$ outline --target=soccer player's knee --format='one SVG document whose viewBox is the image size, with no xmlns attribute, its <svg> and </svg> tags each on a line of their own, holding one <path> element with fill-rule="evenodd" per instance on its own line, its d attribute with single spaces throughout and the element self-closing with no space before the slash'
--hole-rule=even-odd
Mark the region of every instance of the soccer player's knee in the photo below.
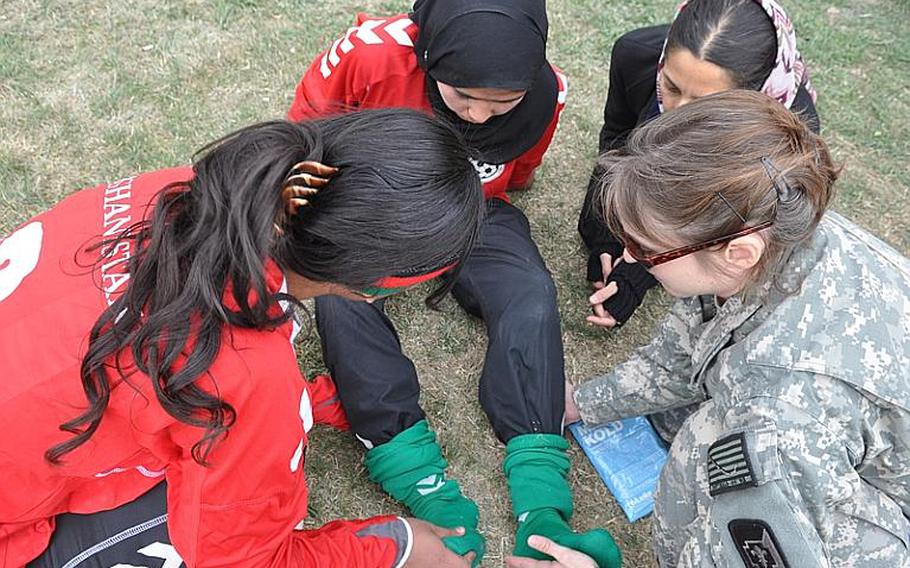
<svg viewBox="0 0 910 568">
<path fill-rule="evenodd" d="M 522 295 L 539 304 L 551 304 L 555 305 L 556 293 L 556 286 L 549 272 L 542 268 L 538 268 L 527 272 L 522 281 L 521 290 Z"/>
<path fill-rule="evenodd" d="M 362 318 L 371 318 L 378 309 L 372 305 L 364 302 L 357 302 L 336 296 L 326 295 L 315 298 L 315 310 L 317 323 L 320 334 L 337 330 L 342 330 L 354 327 L 362 327 Z M 376 312 L 375 317 L 382 317 Z"/>
</svg>

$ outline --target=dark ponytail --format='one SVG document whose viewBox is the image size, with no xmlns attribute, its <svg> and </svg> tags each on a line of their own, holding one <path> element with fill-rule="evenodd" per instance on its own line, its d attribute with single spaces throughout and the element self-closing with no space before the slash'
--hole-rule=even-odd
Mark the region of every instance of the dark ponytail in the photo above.
<svg viewBox="0 0 910 568">
<path fill-rule="evenodd" d="M 665 50 L 667 54 L 681 48 L 688 50 L 696 57 L 714 64 L 726 70 L 733 80 L 735 88 L 759 91 L 775 66 L 777 51 L 777 34 L 772 20 L 757 0 L 692 0 L 682 10 L 670 28 Z"/>
<path fill-rule="evenodd" d="M 286 322 L 290 315 L 276 303 L 282 297 L 266 285 L 266 263 L 272 259 L 283 271 L 293 271 L 315 281 L 336 283 L 357 290 L 385 277 L 433 270 L 464 258 L 476 238 L 484 208 L 480 182 L 462 142 L 450 127 L 415 111 L 392 109 L 359 112 L 303 123 L 275 121 L 244 128 L 203 148 L 195 163 L 193 180 L 163 188 L 151 217 L 96 247 L 103 250 L 126 240 L 135 252 L 129 263 L 130 281 L 125 293 L 103 312 L 90 332 L 88 350 L 81 364 L 81 378 L 89 409 L 60 427 L 75 436 L 49 449 L 44 456 L 51 464 L 89 440 L 101 422 L 113 387 L 122 379 L 129 381 L 136 370 L 150 378 L 159 403 L 174 419 L 203 429 L 203 436 L 192 448 L 193 458 L 201 464 L 237 417 L 234 408 L 217 393 L 217 385 L 209 379 L 204 390 L 196 383 L 212 364 L 221 345 L 224 325 L 267 330 Z M 318 160 L 341 170 L 297 215 L 285 220 L 281 188 L 292 165 L 303 160 Z M 121 360 L 128 349 L 136 369 L 129 368 Z M 276 231 L 275 221 L 283 219 L 283 227 Z M 232 302 L 224 302 L 229 288 Z"/>
</svg>

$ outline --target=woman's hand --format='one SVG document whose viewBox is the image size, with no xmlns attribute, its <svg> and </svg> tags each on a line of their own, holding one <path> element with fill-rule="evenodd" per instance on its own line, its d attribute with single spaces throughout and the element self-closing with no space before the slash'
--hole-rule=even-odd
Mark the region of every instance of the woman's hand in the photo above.
<svg viewBox="0 0 910 568">
<path fill-rule="evenodd" d="M 613 264 L 611 255 L 608 253 L 602 253 L 599 257 L 601 264 L 601 268 L 602 280 L 591 281 L 591 286 L 595 291 L 603 289 L 610 272 L 612 271 Z"/>
<path fill-rule="evenodd" d="M 581 420 L 580 413 L 574 401 L 573 392 L 574 394 L 574 385 L 567 380 L 565 382 L 565 424 L 568 425 Z"/>
<path fill-rule="evenodd" d="M 562 546 L 545 537 L 535 535 L 528 538 L 529 546 L 552 557 L 555 561 L 531 559 L 511 556 L 507 558 L 507 567 L 512 568 L 598 568 L 596 562 L 588 556 L 580 552 Z"/>
<path fill-rule="evenodd" d="M 465 531 L 462 527 L 451 529 L 439 527 L 425 521 L 414 518 L 407 518 L 406 522 L 410 525 L 413 537 L 411 553 L 404 568 L 470 568 L 474 557 L 474 551 L 462 557 L 449 550 L 442 541 L 443 537 L 464 535 Z"/>
<path fill-rule="evenodd" d="M 589 298 L 593 314 L 586 317 L 587 321 L 600 327 L 611 328 L 617 325 L 615 318 L 603 307 L 602 303 L 617 293 L 618 288 L 615 282 L 606 283 L 613 268 L 623 259 L 621 257 L 614 261 L 609 253 L 602 253 L 600 257 L 603 275 L 603 281 L 595 282 L 591 285 L 597 290 Z"/>
</svg>

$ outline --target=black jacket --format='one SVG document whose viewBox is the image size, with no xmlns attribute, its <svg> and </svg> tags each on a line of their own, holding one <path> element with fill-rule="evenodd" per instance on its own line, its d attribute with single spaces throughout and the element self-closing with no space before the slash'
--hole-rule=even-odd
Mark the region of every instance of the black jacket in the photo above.
<svg viewBox="0 0 910 568">
<path fill-rule="evenodd" d="M 633 30 L 620 37 L 612 48 L 608 94 L 604 112 L 604 122 L 600 133 L 599 154 L 623 147 L 628 136 L 635 127 L 659 115 L 656 97 L 656 81 L 658 61 L 670 26 L 666 24 Z M 587 278 L 590 282 L 603 279 L 599 255 L 609 253 L 614 260 L 621 256 L 624 246 L 610 231 L 592 203 L 604 172 L 596 165 L 590 179 L 578 225 L 579 232 L 589 251 Z M 615 281 L 619 291 L 603 305 L 619 323 L 624 323 L 640 303 L 646 291 L 657 284 L 656 280 L 638 264 L 619 263 L 611 272 L 608 282 Z M 800 87 L 792 109 L 801 115 L 815 133 L 820 129 L 816 109 L 809 94 L 804 87 Z"/>
</svg>

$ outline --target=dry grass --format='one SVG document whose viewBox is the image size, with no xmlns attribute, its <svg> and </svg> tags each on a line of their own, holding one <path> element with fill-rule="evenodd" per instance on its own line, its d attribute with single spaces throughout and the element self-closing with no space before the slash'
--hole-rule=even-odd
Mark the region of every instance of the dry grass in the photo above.
<svg viewBox="0 0 910 568">
<path fill-rule="evenodd" d="M 283 115 L 290 103 L 297 80 L 313 56 L 349 25 L 357 11 L 386 15 L 407 9 L 407 1 L 220 0 L 171 3 L 137 0 L 129 2 L 8 0 L 0 17 L 0 227 L 6 231 L 74 189 L 141 171 L 188 162 L 195 147 L 246 123 Z M 850 1 L 789 1 L 817 89 L 825 136 L 846 165 L 836 208 L 859 220 L 905 253 L 910 252 L 910 181 L 907 149 L 910 103 L 910 39 L 902 28 L 910 15 L 904 0 Z M 574 227 L 594 154 L 607 82 L 610 44 L 627 29 L 668 20 L 675 2 L 668 0 L 599 1 L 595 0 L 550 0 L 552 60 L 570 77 L 569 105 L 533 190 L 514 198 L 529 216 L 534 234 L 556 281 L 562 313 L 568 378 L 576 382 L 608 369 L 644 340 L 668 301 L 654 292 L 646 305 L 619 333 L 596 331 L 584 324 L 586 290 L 581 250 Z M 445 446 L 453 474 L 482 508 L 481 528 L 488 538 L 487 566 L 497 566 L 511 548 L 514 527 L 501 468 L 502 451 L 475 399 L 486 341 L 484 327 L 448 301 L 441 312 L 427 311 L 415 293 L 389 301 L 389 311 L 422 378 L 422 401 Z M 339 517 L 359 517 L 401 510 L 365 478 L 360 445 L 340 433 L 316 430 L 307 465 L 312 487 L 312 525 Z M 576 528 L 607 527 L 615 534 L 630 566 L 652 566 L 647 520 L 630 526 L 582 455 L 574 447 L 572 481 L 577 501 Z M 312 336 L 300 345 L 302 369 L 311 373 L 321 368 L 318 340 Z"/>
</svg>

